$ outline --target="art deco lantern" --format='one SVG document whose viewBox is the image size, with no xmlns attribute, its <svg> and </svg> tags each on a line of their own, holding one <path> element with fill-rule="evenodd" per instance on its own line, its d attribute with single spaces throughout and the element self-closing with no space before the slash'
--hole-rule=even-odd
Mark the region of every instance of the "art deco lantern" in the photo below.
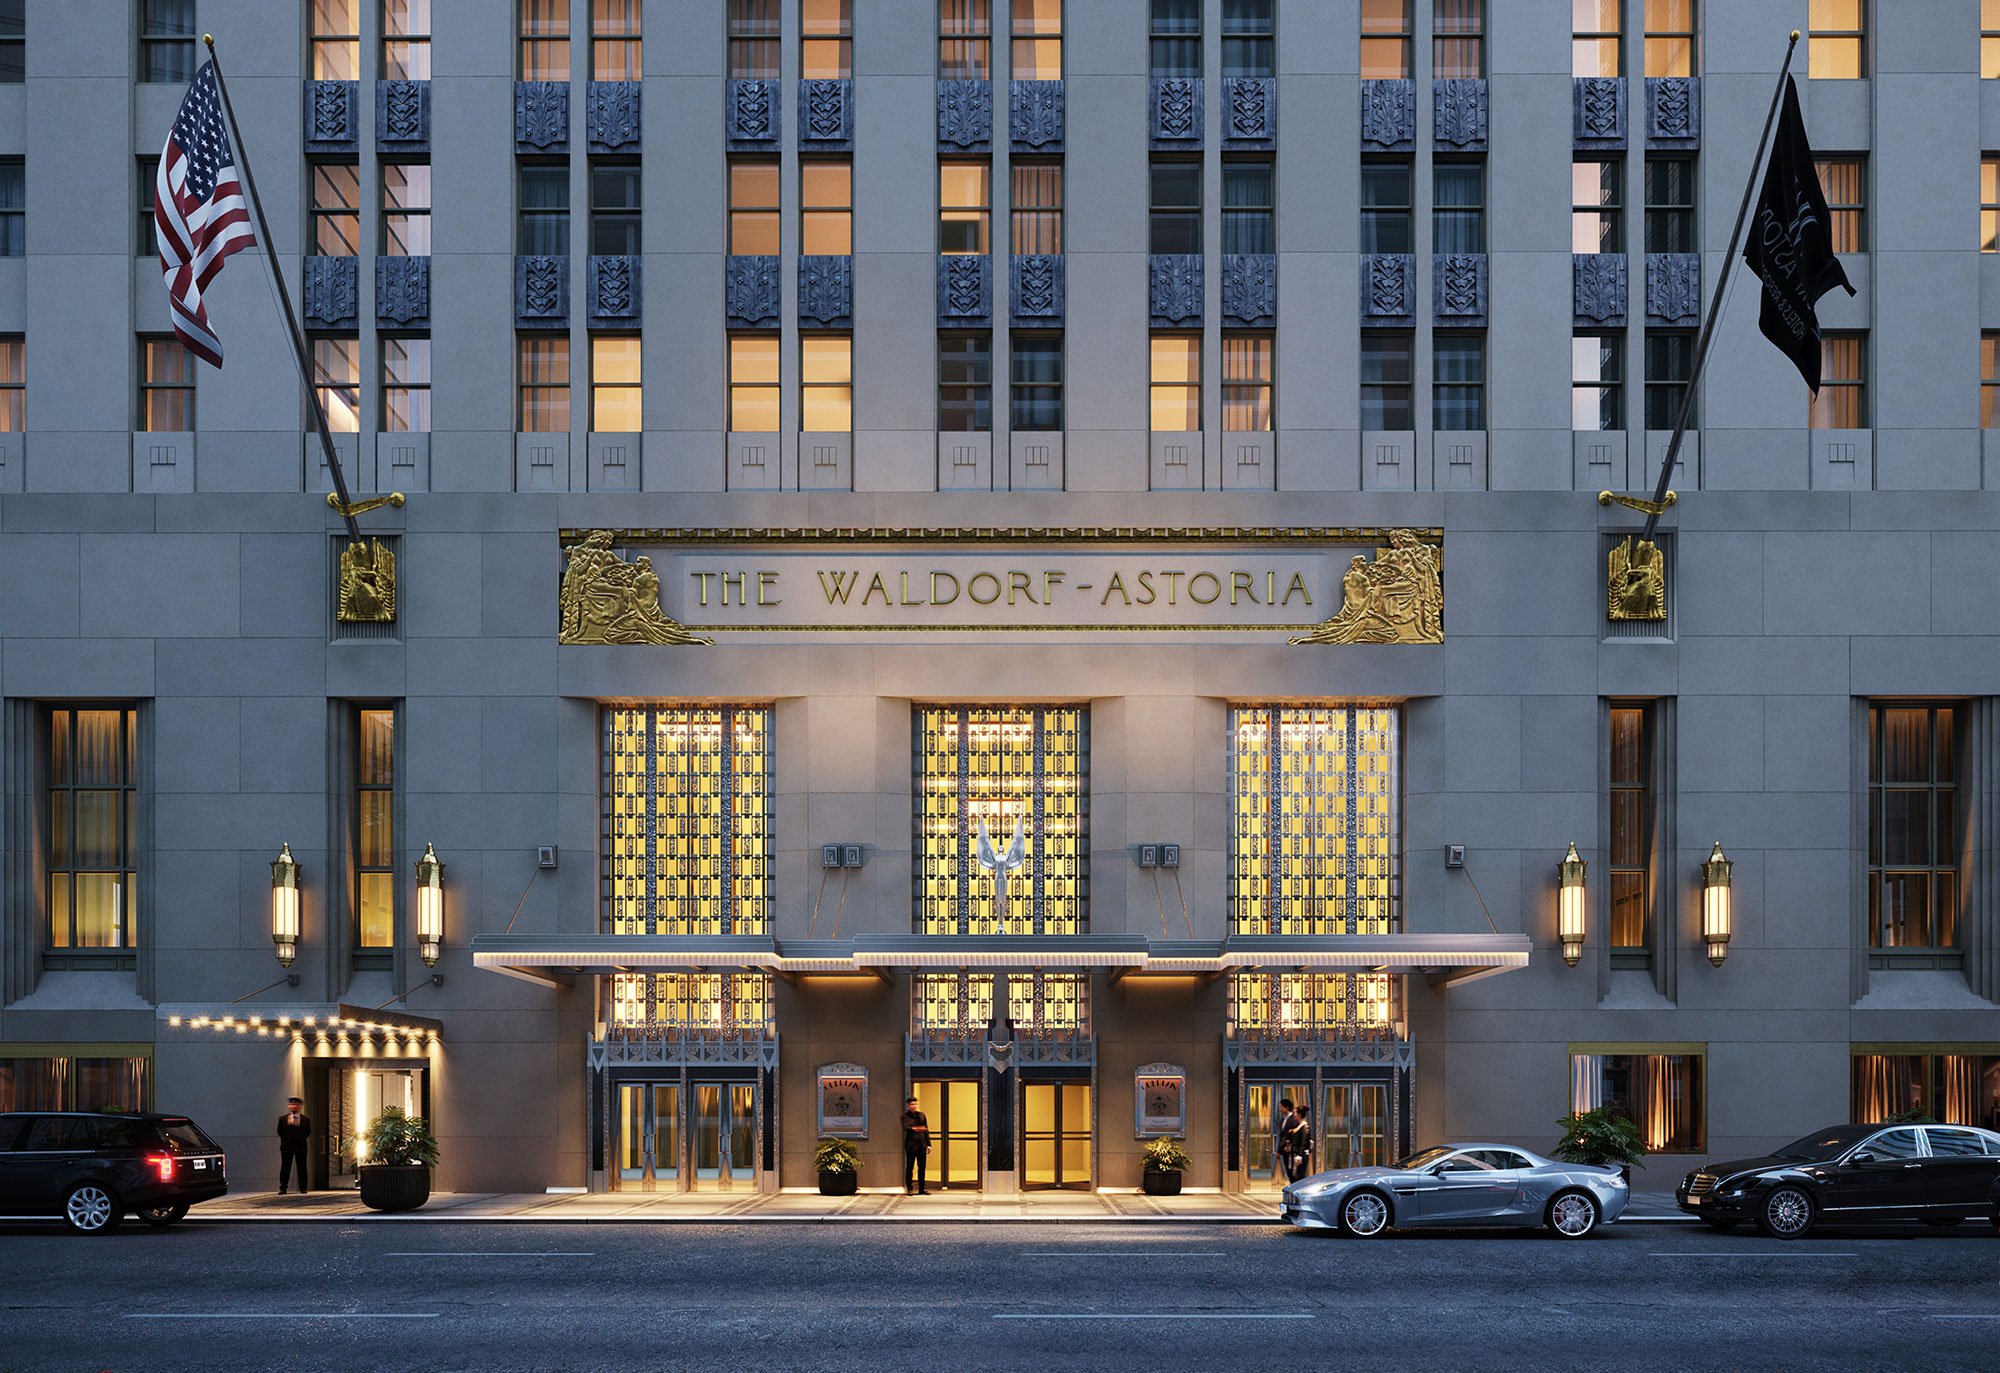
<svg viewBox="0 0 2000 1373">
<path fill-rule="evenodd" d="M 1714 966 L 1720 966 L 1726 958 L 1733 925 L 1731 880 L 1733 863 L 1725 856 L 1718 841 L 1703 868 L 1702 932 L 1709 960 Z"/>
<path fill-rule="evenodd" d="M 271 904 L 272 933 L 277 958 L 282 967 L 289 968 L 295 960 L 300 933 L 299 866 L 291 854 L 287 842 L 282 844 L 280 854 L 271 864 L 272 893 Z"/>
<path fill-rule="evenodd" d="M 1560 877 L 1558 915 L 1558 931 L 1563 959 L 1568 966 L 1574 967 L 1580 961 L 1587 923 L 1585 878 L 1587 862 L 1580 858 L 1573 841 L 1559 867 Z"/>
<path fill-rule="evenodd" d="M 442 865 L 431 844 L 427 842 L 425 852 L 416 864 L 416 927 L 420 955 L 426 966 L 434 966 L 439 959 L 444 927 L 444 914 L 442 880 Z"/>
</svg>

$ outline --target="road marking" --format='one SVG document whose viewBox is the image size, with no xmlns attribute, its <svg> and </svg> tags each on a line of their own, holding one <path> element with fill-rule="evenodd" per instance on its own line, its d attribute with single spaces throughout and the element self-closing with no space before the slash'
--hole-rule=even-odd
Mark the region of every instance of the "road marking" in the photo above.
<svg viewBox="0 0 2000 1373">
<path fill-rule="evenodd" d="M 594 1251 L 390 1251 L 384 1257 L 469 1258 L 576 1257 L 594 1257 Z"/>
<path fill-rule="evenodd" d="M 160 1313 L 127 1313 L 124 1319 L 188 1320 L 311 1320 L 424 1319 L 437 1318 L 437 1312 L 333 1312 L 255 1311 L 251 1312 Z"/>
<path fill-rule="evenodd" d="M 1854 1258 L 1859 1257 L 1859 1253 L 1842 1251 L 1813 1251 L 1791 1252 L 1765 1251 L 1747 1251 L 1736 1253 L 1717 1253 L 1694 1251 L 1653 1251 L 1648 1257 L 1692 1258 L 1697 1259 L 1809 1259 Z"/>
<path fill-rule="evenodd" d="M 1311 1313 L 1268 1313 L 1262 1312 L 1216 1313 L 1166 1312 L 1150 1313 L 995 1313 L 994 1319 L 1011 1320 L 1083 1321 L 1089 1320 L 1124 1321 L 1159 1320 L 1294 1321 L 1308 1321 L 1317 1318 Z"/>
<path fill-rule="evenodd" d="M 1152 1251 L 1141 1249 L 1119 1251 L 1089 1251 L 1075 1250 L 1053 1251 L 1024 1251 L 1021 1256 L 1032 1258 L 1118 1258 L 1123 1257 L 1146 1258 L 1216 1258 L 1225 1257 L 1224 1251 Z"/>
<path fill-rule="evenodd" d="M 2000 1321 L 2000 1314 L 1931 1314 L 1926 1318 L 1932 1320 Z"/>
</svg>

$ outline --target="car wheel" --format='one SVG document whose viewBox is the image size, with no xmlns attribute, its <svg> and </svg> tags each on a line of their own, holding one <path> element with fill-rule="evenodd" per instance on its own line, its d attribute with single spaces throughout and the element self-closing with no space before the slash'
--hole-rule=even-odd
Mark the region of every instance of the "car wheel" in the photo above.
<svg viewBox="0 0 2000 1373">
<path fill-rule="evenodd" d="M 1599 1206 L 1588 1193 L 1578 1190 L 1560 1192 L 1550 1203 L 1545 1216 L 1545 1223 L 1550 1232 L 1563 1239 L 1581 1239 L 1590 1235 L 1597 1227 L 1599 1220 Z"/>
<path fill-rule="evenodd" d="M 142 1208 L 138 1212 L 139 1217 L 149 1225 L 158 1228 L 164 1228 L 184 1218 L 190 1209 L 187 1203 L 181 1203 Z"/>
<path fill-rule="evenodd" d="M 1388 1230 L 1392 1213 L 1388 1198 L 1380 1192 L 1372 1189 L 1360 1189 L 1348 1196 L 1342 1204 L 1339 1215 L 1341 1232 L 1349 1236 L 1363 1238 L 1379 1236 Z"/>
<path fill-rule="evenodd" d="M 1934 1216 L 1921 1218 L 1922 1223 L 1927 1226 L 1940 1229 L 1959 1226 L 1963 1221 L 1963 1216 L 1948 1216 L 1938 1217 Z"/>
<path fill-rule="evenodd" d="M 1786 1240 L 1796 1239 L 1806 1235 L 1813 1226 L 1816 1208 L 1811 1197 L 1803 1190 L 1795 1186 L 1780 1186 L 1765 1197 L 1757 1217 L 1758 1227 L 1766 1236 Z"/>
<path fill-rule="evenodd" d="M 66 1197 L 63 1212 L 64 1219 L 71 1229 L 79 1233 L 96 1234 L 115 1228 L 121 1218 L 116 1201 L 106 1189 L 94 1183 L 84 1183 L 73 1188 Z"/>
<path fill-rule="evenodd" d="M 1712 1219 L 1705 1219 L 1704 1224 L 1716 1231 L 1726 1233 L 1735 1230 L 1740 1222 L 1734 1220 Z"/>
</svg>

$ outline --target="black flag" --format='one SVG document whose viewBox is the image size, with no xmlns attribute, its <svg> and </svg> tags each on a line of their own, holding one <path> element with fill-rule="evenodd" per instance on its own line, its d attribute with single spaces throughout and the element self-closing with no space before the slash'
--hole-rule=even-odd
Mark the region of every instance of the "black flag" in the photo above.
<svg viewBox="0 0 2000 1373">
<path fill-rule="evenodd" d="M 1818 300 L 1836 286 L 1856 294 L 1831 247 L 1830 217 L 1799 108 L 1795 83 L 1788 75 L 1780 120 L 1743 260 L 1764 284 L 1759 329 L 1792 360 L 1816 395 L 1821 383 L 1821 331 L 1815 308 Z"/>
</svg>

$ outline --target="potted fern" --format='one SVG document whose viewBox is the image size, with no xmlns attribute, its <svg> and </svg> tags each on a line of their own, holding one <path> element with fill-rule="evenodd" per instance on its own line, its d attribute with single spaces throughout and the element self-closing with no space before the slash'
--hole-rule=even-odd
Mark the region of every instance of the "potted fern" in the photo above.
<svg viewBox="0 0 2000 1373">
<path fill-rule="evenodd" d="M 400 1108 L 388 1107 L 368 1126 L 365 1136 L 365 1160 L 357 1164 L 360 1198 L 365 1205 L 378 1211 L 404 1211 L 418 1209 L 427 1202 L 430 1193 L 431 1171 L 439 1159 L 438 1146 L 424 1118 L 406 1115 Z"/>
<path fill-rule="evenodd" d="M 851 1196 L 856 1194 L 858 1187 L 859 1152 L 850 1140 L 838 1138 L 822 1138 L 818 1143 L 814 1158 L 820 1194 L 830 1196 Z"/>
<path fill-rule="evenodd" d="M 1148 1142 L 1143 1151 L 1142 1191 L 1147 1195 L 1170 1196 L 1181 1194 L 1182 1186 L 1182 1174 L 1191 1164 L 1191 1158 L 1179 1141 L 1171 1138 L 1158 1138 Z"/>
<path fill-rule="evenodd" d="M 1623 1111 L 1607 1106 L 1567 1115 L 1557 1122 L 1566 1132 L 1554 1151 L 1557 1158 L 1573 1163 L 1618 1167 L 1629 1184 L 1631 1165 L 1644 1160 L 1644 1142 L 1638 1127 Z"/>
</svg>

